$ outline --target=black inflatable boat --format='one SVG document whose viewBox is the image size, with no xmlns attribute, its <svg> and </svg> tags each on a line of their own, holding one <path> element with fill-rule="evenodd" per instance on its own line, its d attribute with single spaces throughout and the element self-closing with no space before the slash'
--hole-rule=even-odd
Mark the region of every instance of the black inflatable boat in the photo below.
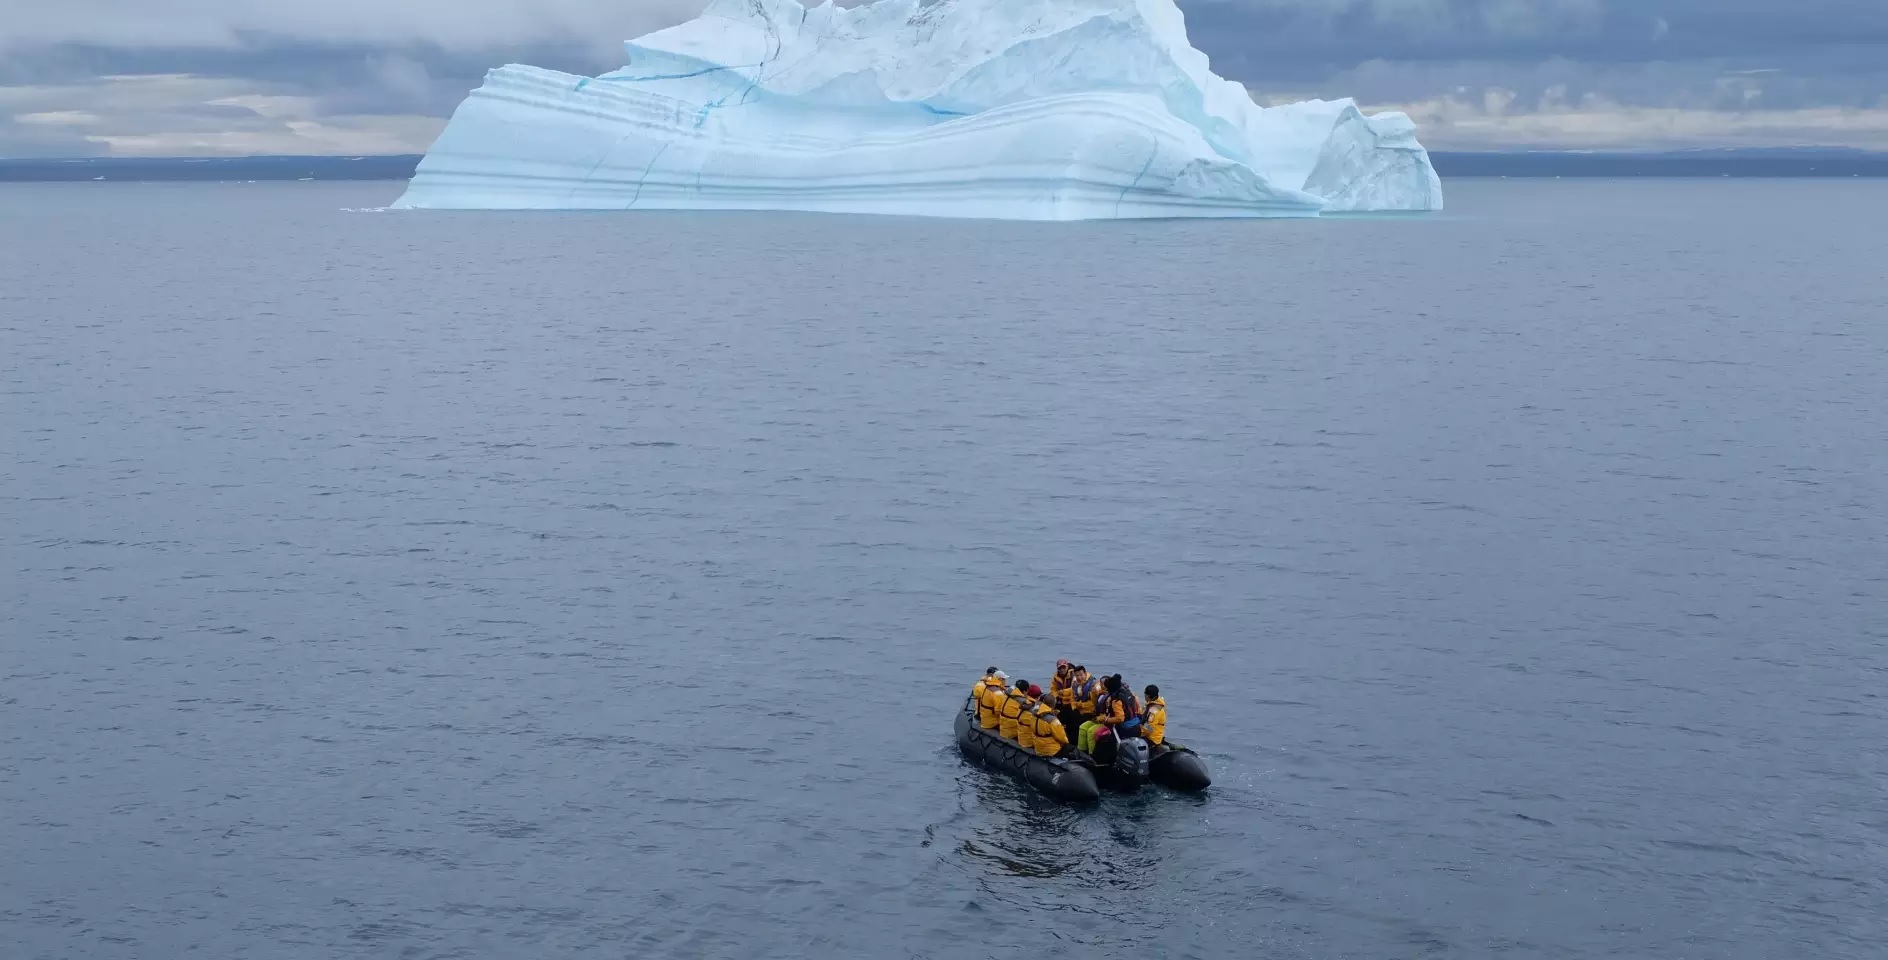
<svg viewBox="0 0 1888 960">
<path fill-rule="evenodd" d="M 1153 746 L 1135 737 L 1097 749 L 1105 755 L 1098 759 L 1078 754 L 1070 758 L 1044 758 L 980 726 L 976 719 L 976 699 L 968 697 L 954 724 L 957 741 L 964 756 L 984 766 L 1005 771 L 1058 800 L 1081 801 L 1098 799 L 1101 788 L 1130 793 L 1149 781 L 1179 791 L 1193 792 L 1205 789 L 1212 783 L 1205 764 L 1196 753 L 1175 743 Z"/>
<path fill-rule="evenodd" d="M 1027 782 L 1046 795 L 1064 801 L 1092 801 L 1099 798 L 1100 790 L 1095 776 L 1088 768 L 1069 759 L 1041 757 L 992 731 L 982 730 L 975 718 L 976 706 L 974 698 L 967 698 L 965 708 L 959 711 L 954 727 L 960 749 L 966 757 L 986 767 L 1005 771 Z"/>
<path fill-rule="evenodd" d="M 1093 755 L 1086 764 L 1094 773 L 1099 784 L 1105 789 L 1122 792 L 1133 792 L 1146 783 L 1151 782 L 1176 791 L 1195 792 L 1206 789 L 1211 782 L 1204 760 L 1188 748 L 1170 741 L 1160 745 L 1153 745 L 1138 737 L 1130 737 L 1117 742 L 1108 737 L 1097 737 Z"/>
<path fill-rule="evenodd" d="M 1149 778 L 1155 783 L 1176 791 L 1195 792 L 1206 789 L 1212 783 L 1205 761 L 1196 753 L 1181 745 L 1170 742 L 1150 748 Z"/>
</svg>

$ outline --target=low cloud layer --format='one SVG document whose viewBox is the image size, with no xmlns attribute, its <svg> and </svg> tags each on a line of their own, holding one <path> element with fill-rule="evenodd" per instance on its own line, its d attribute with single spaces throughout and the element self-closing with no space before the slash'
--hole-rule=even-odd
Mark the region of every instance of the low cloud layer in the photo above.
<svg viewBox="0 0 1888 960">
<path fill-rule="evenodd" d="M 1407 109 L 1422 125 L 1424 141 L 1437 149 L 1606 148 L 1817 144 L 1888 148 L 1888 3 L 1873 0 L 1355 0 L 1182 0 L 1193 38 L 1221 74 L 1245 83 L 1261 101 L 1352 95 L 1368 107 Z M 515 61 L 592 74 L 620 64 L 622 40 L 689 18 L 704 0 L 185 0 L 69 0 L 15 5 L 0 22 L 0 156 L 420 152 L 487 67 Z"/>
<path fill-rule="evenodd" d="M 240 78 L 209 78 L 186 75 L 107 76 L 76 84 L 0 87 L 0 141 L 15 145 L 10 152 L 20 156 L 78 156 L 101 155 L 168 156 L 282 154 L 383 154 L 416 152 L 430 142 L 444 123 L 441 118 L 419 114 L 353 113 L 333 110 L 324 99 Z"/>
<path fill-rule="evenodd" d="M 235 50 L 273 44 L 386 47 L 426 46 L 455 52 L 570 45 L 615 49 L 622 39 L 686 19 L 702 9 L 703 0 L 262 0 L 67 0 L 28 2 L 12 5 L 0 30 L 0 52 L 18 53 L 69 47 L 133 50 Z"/>
</svg>

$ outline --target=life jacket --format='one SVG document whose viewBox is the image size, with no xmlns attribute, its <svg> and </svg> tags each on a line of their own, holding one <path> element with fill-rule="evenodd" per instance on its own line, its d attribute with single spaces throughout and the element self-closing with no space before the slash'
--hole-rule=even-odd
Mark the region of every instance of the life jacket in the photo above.
<svg viewBox="0 0 1888 960">
<path fill-rule="evenodd" d="M 1017 728 L 1027 709 L 1026 695 L 1019 693 L 1013 693 L 1003 702 L 999 711 L 999 735 L 1009 739 L 1017 739 Z"/>
<path fill-rule="evenodd" d="M 1131 691 L 1126 691 L 1120 699 L 1123 707 L 1124 720 L 1120 725 L 1122 736 L 1138 736 L 1143 722 L 1141 707 L 1138 700 Z"/>
<path fill-rule="evenodd" d="M 1040 703 L 1032 698 L 1024 697 L 1020 699 L 1020 711 L 1017 718 L 1015 738 L 1018 744 L 1033 751 L 1036 725 L 1036 713 Z"/>
<path fill-rule="evenodd" d="M 1126 725 L 1132 723 L 1138 725 L 1139 707 L 1131 692 L 1126 690 L 1124 685 L 1121 695 L 1103 693 L 1096 701 L 1097 709 L 1095 715 L 1097 719 L 1110 718 L 1109 722 L 1119 725 Z M 1120 720 L 1112 720 L 1113 710 L 1118 705 L 1120 709 Z"/>
<path fill-rule="evenodd" d="M 1086 680 L 1075 685 L 1073 689 L 1073 703 L 1079 712 L 1086 713 L 1081 707 L 1094 701 L 1095 689 L 1100 681 L 1092 676 Z"/>
<path fill-rule="evenodd" d="M 1052 678 L 1049 690 L 1049 701 L 1055 705 L 1067 705 L 1071 691 L 1072 677 L 1062 674 L 1058 674 Z"/>
<path fill-rule="evenodd" d="M 978 715 L 979 725 L 982 729 L 989 730 L 997 729 L 1000 723 L 1000 711 L 1005 692 L 1000 683 L 988 685 L 978 697 Z"/>
<path fill-rule="evenodd" d="M 1068 735 L 1053 712 L 1038 714 L 1035 732 L 1035 753 L 1041 757 L 1053 757 L 1059 755 L 1068 744 Z"/>
<path fill-rule="evenodd" d="M 1156 699 L 1148 703 L 1143 713 L 1143 737 L 1151 743 L 1159 744 L 1164 742 L 1164 737 L 1166 706 L 1164 700 Z"/>
</svg>

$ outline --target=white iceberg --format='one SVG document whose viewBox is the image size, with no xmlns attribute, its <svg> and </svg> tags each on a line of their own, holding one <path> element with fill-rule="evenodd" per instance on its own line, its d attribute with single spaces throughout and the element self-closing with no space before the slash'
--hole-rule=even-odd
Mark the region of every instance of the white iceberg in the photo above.
<svg viewBox="0 0 1888 960">
<path fill-rule="evenodd" d="M 885 0 L 858 7 L 806 6 L 797 0 L 712 0 L 700 18 L 627 42 L 627 66 L 592 79 L 518 64 L 495 69 L 458 108 L 421 163 L 396 208 L 785 210 L 1035 220 L 1177 217 L 1315 216 L 1326 211 L 1433 211 L 1442 207 L 1441 184 L 1404 113 L 1362 114 L 1350 99 L 1259 107 L 1242 86 L 1213 75 L 1205 55 L 1189 45 L 1181 12 L 1171 0 Z"/>
</svg>

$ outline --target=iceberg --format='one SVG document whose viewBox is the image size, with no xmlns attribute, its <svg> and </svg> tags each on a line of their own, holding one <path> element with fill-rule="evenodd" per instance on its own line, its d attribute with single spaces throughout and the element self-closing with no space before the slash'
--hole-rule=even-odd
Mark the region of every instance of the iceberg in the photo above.
<svg viewBox="0 0 1888 960">
<path fill-rule="evenodd" d="M 1350 99 L 1260 107 L 1242 85 L 1217 77 L 1187 37 L 1183 14 L 1172 0 L 881 0 L 853 8 L 788 0 L 712 0 L 697 19 L 626 42 L 626 66 L 593 78 L 515 64 L 496 68 L 457 108 L 394 207 L 409 209 L 602 209 L 779 210 L 1032 220 L 1174 217 L 1312 217 L 1331 212 L 1439 210 L 1442 187 L 1410 119 L 1402 113 L 1363 114 Z"/>
</svg>

